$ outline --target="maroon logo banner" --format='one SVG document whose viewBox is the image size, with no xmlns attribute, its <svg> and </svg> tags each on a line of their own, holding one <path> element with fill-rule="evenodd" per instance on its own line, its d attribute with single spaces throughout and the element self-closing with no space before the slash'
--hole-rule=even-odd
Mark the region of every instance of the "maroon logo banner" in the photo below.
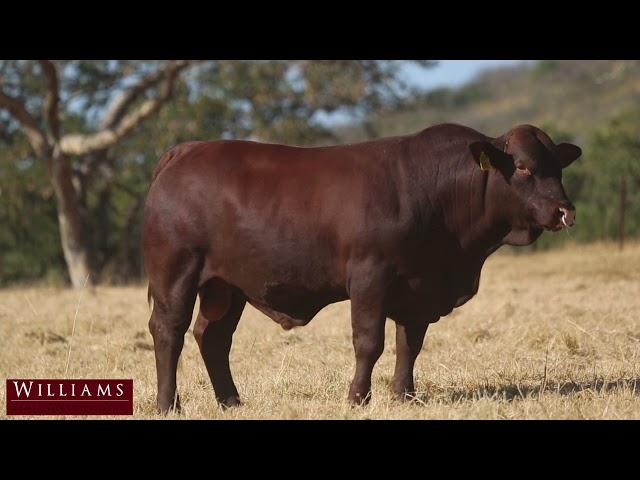
<svg viewBox="0 0 640 480">
<path fill-rule="evenodd" d="M 133 415 L 133 380 L 129 379 L 79 380 L 33 379 L 7 379 L 6 386 L 7 415 Z"/>
</svg>

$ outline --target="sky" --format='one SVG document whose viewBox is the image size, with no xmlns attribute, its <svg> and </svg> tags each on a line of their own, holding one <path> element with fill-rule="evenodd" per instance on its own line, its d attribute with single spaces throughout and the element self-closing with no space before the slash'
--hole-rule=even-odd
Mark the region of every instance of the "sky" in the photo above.
<svg viewBox="0 0 640 480">
<path fill-rule="evenodd" d="M 429 89 L 440 87 L 454 87 L 459 86 L 471 80 L 480 72 L 488 68 L 497 67 L 522 63 L 524 60 L 438 60 L 438 64 L 434 67 L 429 69 L 423 69 L 409 63 L 404 70 L 404 75 L 407 81 L 413 85 Z"/>
</svg>

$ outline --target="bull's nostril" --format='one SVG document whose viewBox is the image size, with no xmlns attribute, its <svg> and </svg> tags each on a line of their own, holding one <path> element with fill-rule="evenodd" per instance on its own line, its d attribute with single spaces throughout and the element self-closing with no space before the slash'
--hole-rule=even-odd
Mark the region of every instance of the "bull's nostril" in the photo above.
<svg viewBox="0 0 640 480">
<path fill-rule="evenodd" d="M 571 227 L 575 225 L 575 219 L 576 213 L 574 208 L 570 210 L 566 208 L 560 207 L 559 210 L 562 213 L 561 220 L 565 227 Z"/>
</svg>

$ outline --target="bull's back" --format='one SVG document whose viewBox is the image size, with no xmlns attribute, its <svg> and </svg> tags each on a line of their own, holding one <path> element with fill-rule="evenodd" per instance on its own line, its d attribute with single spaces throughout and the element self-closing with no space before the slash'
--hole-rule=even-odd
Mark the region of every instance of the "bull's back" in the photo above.
<svg viewBox="0 0 640 480">
<path fill-rule="evenodd" d="M 346 146 L 308 148 L 244 141 L 216 141 L 212 142 L 191 142 L 178 145 L 163 155 L 156 167 L 147 203 L 170 203 L 175 213 L 170 216 L 179 216 L 180 212 L 199 219 L 204 226 L 225 223 L 224 219 L 218 218 L 221 213 L 234 218 L 246 228 L 252 225 L 263 227 L 264 232 L 280 230 L 285 235 L 288 228 L 303 224 L 305 229 L 316 227 L 320 229 L 329 225 L 345 234 L 360 221 L 368 203 L 373 197 L 382 204 L 387 190 L 376 193 L 373 177 L 388 179 L 389 173 L 367 148 Z"/>
</svg>

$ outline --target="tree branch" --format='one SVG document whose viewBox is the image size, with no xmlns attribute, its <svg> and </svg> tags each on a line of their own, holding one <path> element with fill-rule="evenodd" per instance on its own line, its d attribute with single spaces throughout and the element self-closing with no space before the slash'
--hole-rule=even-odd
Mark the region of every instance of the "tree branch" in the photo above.
<svg viewBox="0 0 640 480">
<path fill-rule="evenodd" d="M 0 88 L 0 108 L 7 110 L 13 118 L 19 122 L 32 147 L 38 156 L 47 157 L 47 151 L 49 146 L 45 135 L 39 127 L 37 122 L 32 115 L 28 112 L 23 104 L 17 99 L 8 95 Z"/>
<path fill-rule="evenodd" d="M 163 70 L 163 75 L 166 79 L 159 89 L 155 98 L 144 101 L 136 110 L 125 115 L 120 112 L 121 108 L 113 108 L 113 118 L 120 117 L 118 121 L 112 126 L 101 130 L 93 134 L 71 134 L 63 136 L 60 143 L 63 153 L 73 155 L 81 155 L 111 147 L 128 134 L 147 118 L 156 113 L 171 96 L 178 74 L 191 63 L 187 61 L 175 61 L 168 64 Z M 118 103 L 125 107 L 131 105 L 134 98 L 127 95 L 127 100 Z M 133 96 L 137 97 L 141 92 Z"/>
<path fill-rule="evenodd" d="M 59 111 L 58 107 L 59 103 L 59 80 L 56 66 L 51 60 L 42 60 L 39 62 L 47 83 L 47 92 L 44 103 L 44 112 L 50 132 L 54 141 L 58 142 L 60 135 Z"/>
<path fill-rule="evenodd" d="M 169 62 L 162 67 L 158 69 L 146 76 L 141 78 L 136 82 L 121 93 L 111 104 L 107 110 L 101 122 L 101 128 L 106 129 L 113 128 L 122 118 L 128 109 L 140 95 L 150 88 L 156 86 L 165 76 L 170 69 L 174 67 L 175 62 Z"/>
</svg>

